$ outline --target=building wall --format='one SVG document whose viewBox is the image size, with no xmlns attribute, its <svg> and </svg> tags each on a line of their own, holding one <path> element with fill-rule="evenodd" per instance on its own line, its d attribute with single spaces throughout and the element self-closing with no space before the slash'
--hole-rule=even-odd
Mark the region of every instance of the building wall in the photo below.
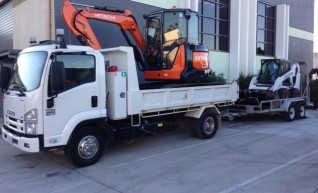
<svg viewBox="0 0 318 193">
<path fill-rule="evenodd" d="M 275 56 L 279 58 L 287 59 L 292 62 L 305 61 L 312 67 L 313 59 L 313 29 L 314 7 L 314 0 L 305 0 L 301 1 L 295 0 L 262 0 L 261 2 L 277 6 Z M 229 69 L 229 81 L 236 79 L 239 72 L 256 74 L 258 73 L 260 66 L 260 62 L 262 59 L 275 58 L 256 54 L 257 3 L 257 0 L 232 0 L 231 3 L 230 39 L 230 54 L 229 67 L 224 66 L 222 70 Z"/>
<path fill-rule="evenodd" d="M 313 66 L 313 68 L 318 68 L 318 53 L 314 53 Z"/>
<path fill-rule="evenodd" d="M 14 49 L 23 49 L 29 46 L 30 36 L 36 36 L 38 41 L 42 40 L 46 40 L 50 39 L 51 35 L 51 26 L 50 13 L 51 15 L 50 6 L 50 1 L 36 0 L 13 0 L 13 15 L 14 19 L 13 32 L 13 45 Z"/>
<path fill-rule="evenodd" d="M 299 29 L 313 33 L 314 31 L 313 21 L 314 15 L 314 0 L 264 0 L 264 1 L 272 4 L 275 5 L 285 4 L 290 5 L 290 27 L 296 28 Z"/>
<path fill-rule="evenodd" d="M 2 4 L 0 8 L 0 50 L 0 54 L 5 51 L 13 49 L 13 25 L 13 12 L 12 7 L 13 9 L 12 1 L 2 1 L 4 0 L 0 1 L 0 4 Z"/>
<path fill-rule="evenodd" d="M 313 49 L 314 41 L 313 37 L 314 29 L 314 0 L 301 0 L 303 1 L 295 0 L 264 0 L 267 2 L 277 5 L 282 4 L 286 4 L 290 6 L 289 23 L 289 44 L 288 51 L 289 49 L 288 58 L 291 62 L 304 61 L 308 63 L 311 69 L 313 65 Z"/>
<path fill-rule="evenodd" d="M 156 7 L 165 8 L 172 8 L 173 6 L 180 7 L 180 2 L 184 0 L 179 1 L 181 0 L 173 0 L 166 1 L 150 0 L 132 0 L 132 1 L 140 3 L 147 5 L 151 5 Z"/>
</svg>

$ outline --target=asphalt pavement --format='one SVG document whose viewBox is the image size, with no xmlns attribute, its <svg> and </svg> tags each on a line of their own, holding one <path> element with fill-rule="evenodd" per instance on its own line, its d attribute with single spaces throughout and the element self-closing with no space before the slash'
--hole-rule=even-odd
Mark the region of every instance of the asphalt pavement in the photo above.
<svg viewBox="0 0 318 193">
<path fill-rule="evenodd" d="M 280 116 L 256 116 L 236 119 L 232 122 L 224 121 L 222 127 L 213 139 L 203 140 L 189 137 L 183 128 L 176 128 L 155 136 L 148 136 L 129 141 L 116 141 L 107 149 L 99 162 L 94 165 L 83 168 L 76 168 L 68 162 L 62 152 L 54 153 L 43 152 L 39 153 L 29 153 L 23 152 L 8 144 L 0 138 L 0 192 L 22 192 L 61 193 L 72 192 L 83 193 L 92 192 L 97 193 L 102 192 L 138 193 L 147 192 L 192 193 L 196 192 L 205 193 L 256 193 L 318 193 L 318 111 L 308 110 L 306 119 L 284 122 Z"/>
</svg>

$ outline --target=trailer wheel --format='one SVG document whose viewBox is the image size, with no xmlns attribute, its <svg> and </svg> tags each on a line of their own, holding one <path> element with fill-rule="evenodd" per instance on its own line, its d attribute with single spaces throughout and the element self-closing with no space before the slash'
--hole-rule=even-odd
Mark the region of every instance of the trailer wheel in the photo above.
<svg viewBox="0 0 318 193">
<path fill-rule="evenodd" d="M 290 122 L 294 120 L 296 116 L 296 111 L 294 106 L 292 104 L 288 109 L 288 111 L 283 113 L 284 120 L 288 122 Z"/>
<path fill-rule="evenodd" d="M 297 103 L 296 108 L 296 117 L 302 119 L 304 119 L 306 116 L 306 108 L 304 104 L 305 103 L 299 102 L 301 103 Z"/>
<path fill-rule="evenodd" d="M 214 137 L 214 136 L 216 133 L 218 126 L 217 118 L 216 117 L 212 112 L 206 111 L 201 115 L 201 117 L 194 122 L 195 124 L 193 129 L 195 130 L 197 137 L 201 138 L 202 139 L 208 139 Z"/>
<path fill-rule="evenodd" d="M 278 94 L 281 99 L 284 99 L 289 98 L 289 90 L 286 88 L 281 88 L 278 90 Z"/>
<path fill-rule="evenodd" d="M 87 126 L 80 128 L 72 137 L 66 149 L 65 148 L 65 152 L 69 160 L 75 165 L 81 167 L 83 167 L 91 165 L 97 162 L 101 156 L 104 150 L 105 142 L 105 138 L 102 132 L 96 128 L 88 126 Z"/>
</svg>

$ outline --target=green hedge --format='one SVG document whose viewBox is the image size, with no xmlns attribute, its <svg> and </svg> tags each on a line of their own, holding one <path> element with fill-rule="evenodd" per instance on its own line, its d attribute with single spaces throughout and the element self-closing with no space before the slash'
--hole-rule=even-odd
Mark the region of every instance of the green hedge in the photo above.
<svg viewBox="0 0 318 193">
<path fill-rule="evenodd" d="M 250 73 L 246 75 L 241 72 L 240 72 L 238 80 L 238 84 L 241 92 L 242 91 L 246 90 L 250 87 L 249 86 L 251 79 L 255 76 L 251 73 Z"/>
</svg>

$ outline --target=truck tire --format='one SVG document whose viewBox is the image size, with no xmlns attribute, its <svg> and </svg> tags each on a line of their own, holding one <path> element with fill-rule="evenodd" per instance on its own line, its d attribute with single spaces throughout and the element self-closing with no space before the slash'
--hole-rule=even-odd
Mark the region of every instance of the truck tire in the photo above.
<svg viewBox="0 0 318 193">
<path fill-rule="evenodd" d="M 195 120 L 193 123 L 194 123 L 193 128 L 195 132 L 197 137 L 203 139 L 208 139 L 214 137 L 214 136 L 216 133 L 218 126 L 216 115 L 211 112 L 207 111 L 204 111 L 200 118 Z"/>
<path fill-rule="evenodd" d="M 292 98 L 301 97 L 301 93 L 299 89 L 293 88 L 291 88 L 290 91 L 289 95 L 291 99 Z"/>
<path fill-rule="evenodd" d="M 289 98 L 290 94 L 289 96 L 289 90 L 286 88 L 281 88 L 278 90 L 278 94 L 280 98 L 280 99 L 284 99 Z"/>
<path fill-rule="evenodd" d="M 298 104 L 297 102 L 295 109 L 296 107 L 296 117 L 302 119 L 306 118 L 306 108 L 304 103 L 303 102 L 299 102 Z"/>
<path fill-rule="evenodd" d="M 283 112 L 283 116 L 285 121 L 290 122 L 294 120 L 296 116 L 296 111 L 294 106 L 292 104 L 288 109 L 288 110 L 287 112 Z"/>
<path fill-rule="evenodd" d="M 105 146 L 105 137 L 103 133 L 98 129 L 90 126 L 84 126 L 74 133 L 65 150 L 65 152 L 69 160 L 75 165 L 81 167 L 83 167 L 91 165 L 97 162 L 100 158 L 104 150 Z"/>
</svg>

